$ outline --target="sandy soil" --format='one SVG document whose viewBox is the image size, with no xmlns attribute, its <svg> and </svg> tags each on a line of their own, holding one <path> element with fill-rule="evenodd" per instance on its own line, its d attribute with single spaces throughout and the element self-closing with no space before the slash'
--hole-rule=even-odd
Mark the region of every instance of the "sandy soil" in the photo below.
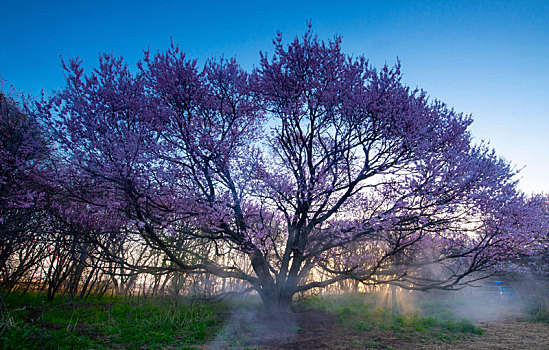
<svg viewBox="0 0 549 350">
<path fill-rule="evenodd" d="M 403 334 L 390 330 L 358 330 L 342 325 L 334 315 L 318 311 L 310 311 L 301 313 L 291 313 L 272 316 L 267 316 L 254 314 L 236 313 L 229 316 L 224 332 L 220 333 L 217 338 L 203 348 L 216 350 L 221 349 L 259 349 L 263 350 L 286 349 L 364 349 L 372 348 L 384 349 L 549 349 L 549 325 L 509 319 L 503 321 L 485 320 L 475 322 L 485 331 L 483 335 L 466 334 L 461 340 L 443 341 L 424 336 L 420 333 Z"/>
</svg>

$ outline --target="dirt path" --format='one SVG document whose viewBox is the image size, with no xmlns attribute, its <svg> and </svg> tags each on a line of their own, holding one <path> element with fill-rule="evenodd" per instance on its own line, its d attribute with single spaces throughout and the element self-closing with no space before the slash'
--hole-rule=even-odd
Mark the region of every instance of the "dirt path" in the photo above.
<svg viewBox="0 0 549 350">
<path fill-rule="evenodd" d="M 477 323 L 485 331 L 483 335 L 477 335 L 467 334 L 460 340 L 443 341 L 426 336 L 418 332 L 404 333 L 391 330 L 367 329 L 360 330 L 342 325 L 334 315 L 318 311 L 309 311 L 301 313 L 266 316 L 254 314 L 235 313 L 229 318 L 224 331 L 213 341 L 204 348 L 209 349 L 258 349 L 263 350 L 286 349 L 393 349 L 534 349 L 549 349 L 549 325 L 545 324 L 520 321 L 486 321 Z"/>
<path fill-rule="evenodd" d="M 465 340 L 442 344 L 433 344 L 432 349 L 527 349 L 549 349 L 549 325 L 545 324 L 520 321 L 508 321 L 504 322 L 498 322 L 480 323 L 479 326 L 486 331 L 483 335 L 471 337 Z"/>
</svg>

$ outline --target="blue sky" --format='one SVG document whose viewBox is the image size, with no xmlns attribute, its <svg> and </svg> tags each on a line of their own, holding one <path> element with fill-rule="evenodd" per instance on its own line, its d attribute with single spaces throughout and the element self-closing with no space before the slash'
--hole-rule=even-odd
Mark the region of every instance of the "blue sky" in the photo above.
<svg viewBox="0 0 549 350">
<path fill-rule="evenodd" d="M 96 65 L 99 52 L 111 52 L 118 56 L 124 56 L 132 66 L 141 58 L 144 49 L 163 50 L 169 46 L 171 37 L 188 55 L 201 61 L 212 56 L 236 57 L 246 69 L 257 64 L 260 50 L 272 52 L 272 39 L 279 29 L 287 40 L 306 31 L 306 20 L 312 20 L 313 28 L 320 38 L 327 39 L 339 34 L 343 35 L 343 47 L 346 52 L 356 55 L 364 54 L 376 66 L 393 63 L 400 57 L 405 82 L 414 87 L 418 86 L 458 110 L 474 116 L 472 131 L 476 141 L 486 140 L 503 156 L 522 170 L 520 187 L 527 192 L 549 192 L 549 1 L 278 1 L 274 3 L 255 1 L 220 1 L 198 2 L 170 1 L 66 1 L 3 0 L 2 5 L 0 64 L 0 77 L 16 88 L 36 96 L 43 89 L 47 94 L 63 86 L 63 73 L 60 66 L 60 58 L 80 57 L 89 69 Z"/>
</svg>

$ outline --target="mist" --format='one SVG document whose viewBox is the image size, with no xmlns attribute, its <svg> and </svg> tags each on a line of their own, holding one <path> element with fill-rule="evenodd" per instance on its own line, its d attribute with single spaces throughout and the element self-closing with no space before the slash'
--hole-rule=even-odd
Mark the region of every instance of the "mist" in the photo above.
<svg viewBox="0 0 549 350">
<path fill-rule="evenodd" d="M 477 281 L 466 287 L 455 291 L 438 290 L 424 291 L 409 291 L 396 287 L 386 286 L 377 291 L 376 306 L 391 310 L 395 313 L 402 314 L 416 313 L 422 316 L 443 319 L 467 319 L 476 324 L 523 320 L 529 318 L 536 309 L 545 310 L 549 304 L 549 297 L 545 294 L 549 286 L 549 281 L 530 275 L 523 275 L 519 276 L 504 276 Z"/>
<path fill-rule="evenodd" d="M 299 328 L 296 315 L 290 311 L 284 312 L 269 312 L 262 308 L 258 295 L 249 295 L 247 296 L 235 297 L 229 300 L 229 308 L 225 314 L 226 318 L 221 329 L 217 334 L 214 340 L 208 345 L 208 349 L 214 350 L 232 348 L 242 348 L 250 346 L 255 347 L 264 345 L 271 346 L 290 342 L 297 337 Z"/>
</svg>

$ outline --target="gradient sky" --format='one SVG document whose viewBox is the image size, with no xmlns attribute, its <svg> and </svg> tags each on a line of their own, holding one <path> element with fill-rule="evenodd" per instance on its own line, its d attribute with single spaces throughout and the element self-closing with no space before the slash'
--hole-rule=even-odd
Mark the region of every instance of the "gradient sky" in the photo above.
<svg viewBox="0 0 549 350">
<path fill-rule="evenodd" d="M 257 64 L 260 50 L 272 53 L 272 40 L 279 29 L 287 41 L 306 32 L 306 20 L 312 21 L 314 31 L 324 40 L 338 34 L 343 35 L 343 49 L 354 56 L 365 54 L 373 65 L 393 64 L 399 57 L 406 84 L 427 90 L 431 96 L 442 100 L 459 111 L 473 115 L 472 133 L 476 141 L 488 140 L 498 153 L 520 168 L 520 188 L 527 192 L 549 192 L 549 1 L 278 1 L 274 4 L 257 1 L 219 1 L 197 2 L 173 1 L 48 1 L 3 0 L 0 6 L 1 15 L 0 77 L 22 91 L 38 96 L 43 88 L 46 95 L 64 86 L 60 58 L 80 57 L 88 69 L 97 66 L 99 51 L 125 57 L 132 67 L 142 56 L 143 50 L 150 46 L 152 51 L 168 49 L 171 37 L 188 55 L 201 61 L 212 56 L 236 57 L 244 67 L 250 69 Z"/>
</svg>

